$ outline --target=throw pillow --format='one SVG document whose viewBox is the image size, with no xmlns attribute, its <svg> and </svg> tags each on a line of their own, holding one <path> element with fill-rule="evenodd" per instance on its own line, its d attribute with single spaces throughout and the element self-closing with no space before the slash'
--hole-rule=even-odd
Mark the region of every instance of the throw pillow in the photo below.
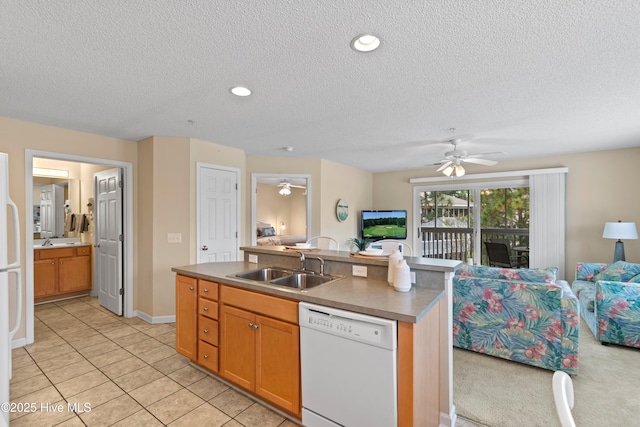
<svg viewBox="0 0 640 427">
<path fill-rule="evenodd" d="M 635 276 L 640 275 L 640 264 L 629 263 L 624 261 L 617 261 L 611 265 L 605 270 L 595 276 L 593 280 L 596 281 L 602 280 L 622 282 L 627 282 Z"/>
<path fill-rule="evenodd" d="M 269 228 L 264 228 L 262 231 L 262 236 L 266 237 L 271 236 L 275 236 L 275 229 L 272 227 L 267 227 Z"/>
</svg>

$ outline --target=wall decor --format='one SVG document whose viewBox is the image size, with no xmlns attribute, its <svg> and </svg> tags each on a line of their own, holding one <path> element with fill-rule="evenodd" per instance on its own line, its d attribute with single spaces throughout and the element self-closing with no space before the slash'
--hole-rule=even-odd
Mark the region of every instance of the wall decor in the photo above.
<svg viewBox="0 0 640 427">
<path fill-rule="evenodd" d="M 336 213 L 337 219 L 341 222 L 345 221 L 347 219 L 348 215 L 348 205 L 346 201 L 342 199 L 339 199 L 337 203 L 336 209 Z"/>
</svg>

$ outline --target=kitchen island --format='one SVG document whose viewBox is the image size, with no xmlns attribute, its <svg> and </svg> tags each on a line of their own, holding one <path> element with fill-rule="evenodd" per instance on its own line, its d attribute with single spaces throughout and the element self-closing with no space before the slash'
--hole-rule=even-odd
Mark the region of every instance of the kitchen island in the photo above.
<svg viewBox="0 0 640 427">
<path fill-rule="evenodd" d="M 301 253 L 280 247 L 244 247 L 245 261 L 201 264 L 172 268 L 176 274 L 176 304 L 177 350 L 202 367 L 299 419 L 301 411 L 299 365 L 299 331 L 296 304 L 302 301 L 398 321 L 398 426 L 423 426 L 454 425 L 455 411 L 452 403 L 451 304 L 448 295 L 454 270 L 460 262 L 420 258 L 406 258 L 417 281 L 407 293 L 397 292 L 386 283 L 387 261 L 381 259 L 355 257 L 347 252 L 325 250 L 304 252 L 307 269 L 319 269 L 321 257 L 327 274 L 345 276 L 337 280 L 306 290 L 275 286 L 269 283 L 238 278 L 236 274 L 266 266 L 298 269 L 301 265 Z M 351 276 L 353 265 L 367 268 L 367 277 Z M 277 365 L 287 360 L 283 372 L 269 371 L 269 364 Z M 255 336 L 246 334 L 246 323 L 253 326 Z"/>
</svg>

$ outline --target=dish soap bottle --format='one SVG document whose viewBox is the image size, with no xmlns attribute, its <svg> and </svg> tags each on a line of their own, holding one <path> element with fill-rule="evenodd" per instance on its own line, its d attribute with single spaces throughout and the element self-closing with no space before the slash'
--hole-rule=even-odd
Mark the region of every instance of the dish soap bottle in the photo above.
<svg viewBox="0 0 640 427">
<path fill-rule="evenodd" d="M 388 282 L 389 286 L 393 286 L 395 276 L 395 272 L 398 262 L 404 258 L 397 249 L 394 249 L 389 257 L 388 266 Z"/>
<path fill-rule="evenodd" d="M 395 290 L 401 292 L 407 292 L 411 289 L 411 285 L 410 268 L 407 264 L 405 259 L 401 259 L 397 264 L 395 268 L 394 283 L 393 285 Z"/>
</svg>

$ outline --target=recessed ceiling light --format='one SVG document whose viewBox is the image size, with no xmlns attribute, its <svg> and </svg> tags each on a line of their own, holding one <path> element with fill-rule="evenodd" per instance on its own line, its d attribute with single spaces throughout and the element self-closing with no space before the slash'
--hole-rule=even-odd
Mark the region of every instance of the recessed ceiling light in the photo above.
<svg viewBox="0 0 640 427">
<path fill-rule="evenodd" d="M 353 49 L 362 52 L 368 52 L 372 51 L 376 49 L 380 46 L 380 39 L 374 35 L 370 34 L 363 34 L 358 36 L 352 40 L 351 45 Z"/>
<path fill-rule="evenodd" d="M 251 90 L 245 87 L 239 86 L 237 86 L 230 89 L 231 93 L 232 93 L 237 96 L 244 97 L 251 95 Z"/>
</svg>

